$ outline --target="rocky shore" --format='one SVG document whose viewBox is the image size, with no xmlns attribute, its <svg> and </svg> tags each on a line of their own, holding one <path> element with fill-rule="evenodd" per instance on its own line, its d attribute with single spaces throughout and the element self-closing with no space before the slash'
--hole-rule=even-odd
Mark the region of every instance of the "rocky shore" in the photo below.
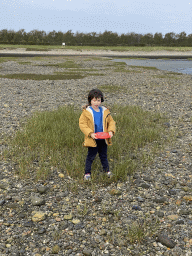
<svg viewBox="0 0 192 256">
<path fill-rule="evenodd" d="M 69 177 L 64 176 L 58 169 L 53 169 L 51 177 L 47 181 L 22 180 L 15 174 L 15 163 L 0 161 L 0 255 L 33 255 L 37 256 L 48 255 L 112 255 L 116 256 L 125 255 L 162 255 L 187 256 L 192 255 L 192 125 L 192 99 L 191 76 L 182 74 L 179 75 L 164 71 L 131 67 L 127 66 L 125 72 L 114 72 L 111 60 L 104 58 L 92 59 L 84 56 L 70 57 L 84 68 L 96 69 L 97 76 L 88 76 L 82 79 L 62 80 L 45 80 L 41 81 L 0 78 L 1 101 L 0 121 L 1 143 L 0 148 L 2 152 L 7 146 L 4 140 L 4 135 L 14 135 L 24 117 L 28 117 L 35 111 L 51 110 L 66 104 L 74 104 L 79 108 L 87 102 L 87 92 L 96 86 L 115 85 L 118 90 L 105 93 L 105 104 L 109 106 L 115 102 L 124 105 L 138 105 L 147 110 L 165 113 L 168 117 L 167 128 L 173 133 L 175 141 L 158 154 L 150 166 L 142 166 L 127 182 L 115 184 L 104 187 L 95 184 L 85 189 Z M 21 73 L 48 74 L 64 70 L 55 67 L 47 66 L 47 59 L 41 67 L 39 60 L 33 60 L 33 65 L 25 64 L 20 64 L 14 60 L 0 63 L 0 75 Z M 50 58 L 49 62 L 53 63 L 64 62 L 61 58 Z M 142 235 L 142 231 L 146 234 L 145 239 L 140 242 L 133 240 Z M 32 60 L 24 58 L 23 63 Z"/>
</svg>

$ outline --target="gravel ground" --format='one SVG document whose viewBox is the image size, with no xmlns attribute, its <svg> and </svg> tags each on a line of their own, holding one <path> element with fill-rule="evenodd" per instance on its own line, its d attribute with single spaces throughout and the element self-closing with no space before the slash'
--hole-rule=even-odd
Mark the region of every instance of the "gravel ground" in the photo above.
<svg viewBox="0 0 192 256">
<path fill-rule="evenodd" d="M 91 76 L 76 80 L 50 81 L 52 80 L 37 81 L 0 78 L 1 102 L 0 118 L 1 142 L 5 134 L 14 134 L 23 118 L 30 115 L 37 110 L 41 111 L 54 109 L 65 104 L 74 104 L 79 108 L 86 103 L 88 91 L 97 86 L 104 85 L 117 85 L 123 89 L 105 94 L 105 104 L 109 106 L 115 102 L 124 105 L 138 105 L 146 110 L 164 112 L 168 117 L 167 129 L 174 132 L 175 140 L 174 145 L 167 145 L 165 149 L 157 155 L 153 163 L 149 166 L 142 166 L 127 182 L 101 187 L 96 184 L 94 188 L 83 188 L 69 177 L 65 177 L 57 170 L 52 170 L 52 176 L 46 181 L 21 180 L 14 172 L 15 164 L 10 162 L 0 162 L 0 230 L 1 234 L 0 249 L 0 255 L 35 255 L 35 256 L 56 254 L 61 255 L 151 255 L 176 255 L 181 256 L 192 255 L 192 149 L 191 134 L 192 122 L 192 101 L 191 76 L 169 74 L 165 71 L 126 67 L 129 72 L 114 72 L 112 68 L 106 66 L 112 62 L 108 60 L 94 60 L 84 61 L 85 57 L 77 57 L 73 59 L 87 68 L 96 68 L 103 76 Z M 49 74 L 59 70 L 54 67 L 23 65 L 11 61 L 0 63 L 0 75 L 5 74 L 22 73 Z M 144 240 L 140 243 L 132 243 L 129 231 L 138 226 L 147 234 L 147 230 L 151 230 L 153 235 L 147 235 Z M 6 147 L 5 143 L 0 144 L 1 151 Z M 55 58 L 53 62 L 62 61 Z M 34 60 L 33 64 L 40 64 Z"/>
</svg>

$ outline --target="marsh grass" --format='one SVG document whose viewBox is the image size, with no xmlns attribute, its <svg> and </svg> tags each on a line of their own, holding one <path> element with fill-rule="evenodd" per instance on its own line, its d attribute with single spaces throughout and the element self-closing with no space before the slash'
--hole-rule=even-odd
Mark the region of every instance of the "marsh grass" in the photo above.
<svg viewBox="0 0 192 256">
<path fill-rule="evenodd" d="M 112 62 L 109 64 L 105 65 L 105 67 L 111 67 L 122 68 L 127 66 L 127 64 L 126 63 L 122 61 L 123 62 Z"/>
<path fill-rule="evenodd" d="M 8 158 L 18 164 L 18 174 L 23 177 L 32 176 L 37 179 L 46 179 L 51 173 L 54 168 L 58 168 L 59 171 L 78 180 L 82 180 L 84 172 L 85 161 L 87 149 L 82 146 L 84 139 L 84 134 L 80 131 L 78 122 L 82 111 L 72 106 L 65 106 L 53 111 L 37 112 L 30 118 L 26 120 L 24 125 L 15 134 L 14 138 L 6 139 L 9 146 L 9 151 L 4 151 L 3 158 Z M 117 125 L 117 131 L 112 140 L 114 145 L 108 147 L 108 157 L 111 170 L 114 174 L 112 178 L 108 179 L 102 174 L 100 161 L 97 156 L 93 163 L 92 170 L 92 182 L 98 182 L 107 184 L 114 181 L 127 179 L 127 175 L 131 175 L 140 164 L 145 164 L 149 159 L 142 156 L 141 152 L 141 148 L 155 141 L 159 141 L 160 148 L 162 144 L 161 135 L 164 129 L 163 123 L 165 120 L 160 114 L 144 111 L 140 108 L 136 106 L 122 106 L 114 105 L 111 109 L 112 115 Z M 133 153 L 136 157 L 132 157 Z"/>
<path fill-rule="evenodd" d="M 60 68 L 80 68 L 80 65 L 75 63 L 75 62 L 71 60 L 68 60 L 63 63 L 51 64 L 46 64 L 44 65 L 43 63 L 43 66 L 50 66 Z M 41 66 L 40 64 L 39 66 Z"/>
<path fill-rule="evenodd" d="M 0 57 L 0 64 L 4 62 L 13 61 L 19 60 L 18 59 L 18 57 Z"/>
<path fill-rule="evenodd" d="M 179 75 L 177 76 L 182 75 L 183 75 L 183 73 L 177 72 L 167 72 L 168 76 L 169 74 L 172 75 Z"/>
<path fill-rule="evenodd" d="M 151 67 L 141 66 L 127 65 L 130 67 L 135 68 L 139 68 L 149 70 L 159 70 L 155 67 Z"/>
<path fill-rule="evenodd" d="M 104 76 L 104 74 L 96 72 L 99 70 L 95 69 L 81 68 L 81 65 L 76 63 L 72 60 L 64 58 L 60 58 L 60 59 L 65 59 L 65 62 L 54 64 L 56 63 L 38 64 L 34 64 L 30 61 L 19 61 L 22 59 L 10 58 L 2 58 L 1 60 L 0 58 L 0 63 L 3 62 L 12 60 L 22 65 L 31 65 L 47 67 L 51 67 L 62 68 L 67 69 L 63 72 L 55 72 L 52 74 L 32 74 L 24 73 L 12 74 L 0 75 L 1 78 L 17 79 L 24 80 L 64 80 L 77 79 L 81 79 L 87 76 Z M 42 61 L 49 60 L 50 62 L 50 59 L 38 57 L 34 58 L 33 59 L 33 60 Z M 51 61 L 55 60 L 51 57 Z M 57 61 L 59 58 L 55 58 Z"/>
<path fill-rule="evenodd" d="M 41 48 L 35 47 L 33 48 L 26 48 L 26 51 L 48 51 L 52 49 L 48 48 Z"/>
<path fill-rule="evenodd" d="M 79 73 L 70 72 L 60 73 L 59 72 L 55 74 L 49 74 L 45 75 L 39 74 L 34 74 L 22 73 L 14 74 L 0 75 L 0 78 L 19 79 L 22 80 L 62 80 L 77 79 L 81 79 L 85 77 L 85 76 Z"/>
<path fill-rule="evenodd" d="M 81 51 L 84 50 L 92 51 L 90 50 L 102 50 L 121 51 L 142 51 L 146 52 L 157 51 L 174 51 L 178 52 L 179 51 L 181 52 L 192 51 L 192 47 L 177 47 L 157 46 L 70 46 L 66 45 L 64 48 L 62 45 L 17 45 L 5 44 L 1 44 L 0 47 L 3 49 L 13 49 L 22 48 L 35 49 L 40 50 L 38 49 L 44 50 L 59 49 L 66 50 L 68 49 Z"/>
<path fill-rule="evenodd" d="M 97 87 L 99 88 L 97 89 L 99 89 L 105 93 L 107 92 L 108 93 L 125 92 L 127 92 L 127 88 L 124 87 L 119 85 L 101 85 Z"/>
<path fill-rule="evenodd" d="M 118 68 L 114 70 L 114 72 L 118 72 L 129 73 L 142 73 L 142 71 L 132 69 L 132 70 L 125 69 L 123 66 L 122 68 Z"/>
<path fill-rule="evenodd" d="M 179 80 L 180 78 L 176 76 L 171 76 L 167 74 L 168 75 L 155 75 L 152 77 L 157 78 L 161 78 L 162 79 L 163 78 L 168 79 L 172 79 Z M 171 75 L 172 75 L 172 74 L 171 73 Z"/>
<path fill-rule="evenodd" d="M 18 61 L 17 63 L 21 65 L 32 65 L 32 62 L 22 61 L 24 62 Z"/>
</svg>

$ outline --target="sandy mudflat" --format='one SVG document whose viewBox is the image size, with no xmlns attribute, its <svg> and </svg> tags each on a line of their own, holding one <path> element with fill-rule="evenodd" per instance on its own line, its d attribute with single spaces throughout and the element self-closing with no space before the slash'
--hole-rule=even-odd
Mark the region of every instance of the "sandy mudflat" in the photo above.
<svg viewBox="0 0 192 256">
<path fill-rule="evenodd" d="M 41 55 L 73 55 L 82 56 L 86 55 L 99 56 L 123 56 L 121 57 L 137 56 L 137 57 L 141 56 L 145 57 L 149 56 L 163 56 L 172 57 L 176 56 L 181 57 L 191 57 L 192 55 L 192 51 L 181 52 L 177 51 L 149 51 L 151 52 L 143 51 L 121 51 L 101 50 L 82 50 L 62 49 L 55 49 L 48 51 L 26 51 L 26 48 L 8 49 L 7 47 L 6 49 L 0 50 L 0 55 L 3 54 L 19 54 L 26 55 L 30 54 Z"/>
</svg>

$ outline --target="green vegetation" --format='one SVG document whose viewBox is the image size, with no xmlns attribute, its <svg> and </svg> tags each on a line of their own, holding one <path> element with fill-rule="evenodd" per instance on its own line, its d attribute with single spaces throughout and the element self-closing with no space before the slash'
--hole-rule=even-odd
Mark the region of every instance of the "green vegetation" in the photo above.
<svg viewBox="0 0 192 256">
<path fill-rule="evenodd" d="M 178 80 L 181 79 L 176 76 L 164 75 L 156 75 L 152 77 L 159 78 L 172 79 Z"/>
<path fill-rule="evenodd" d="M 183 73 L 175 72 L 167 72 L 167 75 L 175 75 L 180 76 L 178 75 L 183 75 Z"/>
<path fill-rule="evenodd" d="M 85 77 L 86 76 L 80 75 L 82 74 L 71 72 L 72 73 L 65 72 L 67 73 L 59 73 L 51 75 L 49 74 L 45 75 L 39 74 L 32 74 L 24 73 L 14 74 L 0 75 L 0 78 L 19 79 L 22 80 L 62 80 L 77 79 L 81 79 Z"/>
<path fill-rule="evenodd" d="M 4 62 L 10 61 L 14 61 L 18 60 L 18 57 L 0 57 L 0 64 Z"/>
<path fill-rule="evenodd" d="M 154 235 L 158 229 L 159 225 L 159 221 L 155 220 L 151 221 L 152 220 L 142 220 L 138 221 L 135 221 L 131 224 L 133 225 L 128 226 L 128 231 L 127 238 L 129 241 L 129 242 L 134 244 L 135 243 L 139 244 L 147 237 Z"/>
<path fill-rule="evenodd" d="M 19 58 L 0 58 L 0 63 L 2 63 L 8 61 L 17 61 L 18 64 L 25 65 L 31 65 L 47 67 L 48 66 L 58 68 L 62 68 L 67 69 L 63 72 L 55 72 L 52 74 L 32 74 L 24 73 L 12 74 L 0 75 L 0 78 L 18 79 L 23 80 L 64 80 L 77 79 L 81 79 L 87 76 L 103 76 L 104 74 L 95 71 L 99 71 L 96 69 L 90 68 L 81 68 L 80 64 L 75 63 L 75 61 L 64 57 L 60 58 L 52 58 L 51 60 L 60 60 L 65 60 L 65 62 L 54 63 L 50 63 L 50 59 L 50 58 L 45 59 L 47 58 L 36 57 L 35 60 L 40 61 L 48 61 L 49 59 L 49 63 L 43 64 L 45 63 L 35 64 L 34 65 L 32 61 L 20 61 L 23 59 Z"/>
<path fill-rule="evenodd" d="M 26 48 L 26 51 L 49 51 L 49 49 L 47 48 L 41 48 L 35 47 L 33 48 Z"/>
<path fill-rule="evenodd" d="M 125 86 L 115 85 L 100 85 L 102 86 L 98 86 L 98 90 L 99 89 L 105 93 L 107 92 L 108 93 L 125 92 L 127 92 L 127 88 L 123 87 Z"/>
<path fill-rule="evenodd" d="M 25 121 L 22 128 L 15 134 L 14 138 L 6 138 L 5 140 L 9 146 L 9 151 L 4 151 L 3 158 L 7 158 L 11 159 L 18 164 L 17 173 L 23 177 L 32 176 L 37 178 L 46 179 L 51 173 L 54 168 L 58 168 L 59 171 L 76 179 L 82 180 L 84 172 L 84 167 L 87 150 L 82 145 L 84 139 L 84 135 L 79 128 L 78 121 L 82 110 L 77 109 L 73 106 L 65 106 L 53 111 L 37 112 L 29 119 Z M 161 114 L 144 111 L 140 108 L 135 106 L 123 106 L 113 105 L 111 111 L 114 119 L 117 125 L 117 131 L 113 139 L 113 145 L 108 148 L 108 157 L 111 170 L 114 175 L 110 180 L 104 177 L 100 171 L 101 167 L 100 161 L 96 158 L 93 164 L 93 177 L 92 182 L 110 182 L 119 180 L 126 180 L 127 176 L 132 174 L 141 164 L 147 164 L 153 154 L 153 151 L 162 146 L 161 133 L 165 132 L 163 124 L 165 121 Z M 140 149 L 147 146 L 147 153 L 140 150 Z"/>
<path fill-rule="evenodd" d="M 130 67 L 135 68 L 140 68 L 150 70 L 159 70 L 155 67 L 151 67 L 143 66 L 138 66 L 130 65 Z"/>
<path fill-rule="evenodd" d="M 192 51 L 192 47 L 181 47 L 155 46 L 71 46 L 67 45 L 64 47 L 60 45 L 18 45 L 4 44 L 0 44 L 2 50 L 3 49 L 7 48 L 8 49 L 12 49 L 23 48 L 30 49 L 30 51 L 41 51 L 58 50 L 56 49 L 61 50 L 66 51 L 64 50 L 70 49 L 75 51 L 79 51 L 88 50 L 88 51 L 95 50 L 102 50 L 121 51 L 142 51 L 146 52 L 157 51 L 170 51 L 183 52 Z"/>
<path fill-rule="evenodd" d="M 26 61 L 20 62 L 19 61 L 16 63 L 23 65 L 32 65 L 32 62 L 26 62 L 28 61 L 24 62 Z"/>
<path fill-rule="evenodd" d="M 79 68 L 80 66 L 80 65 L 75 63 L 75 62 L 71 60 L 68 60 L 63 63 L 52 64 L 48 64 L 44 65 L 43 63 L 43 66 L 51 66 L 59 68 L 71 68 L 69 69 L 74 68 L 72 69 L 76 68 Z"/>
</svg>

